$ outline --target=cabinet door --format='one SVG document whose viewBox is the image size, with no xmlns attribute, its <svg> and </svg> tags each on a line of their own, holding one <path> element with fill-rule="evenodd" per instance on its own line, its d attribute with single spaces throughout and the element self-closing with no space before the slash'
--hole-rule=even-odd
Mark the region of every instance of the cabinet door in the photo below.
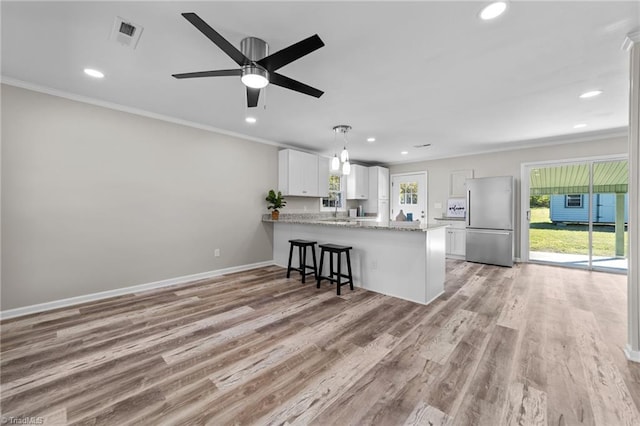
<svg viewBox="0 0 640 426">
<path fill-rule="evenodd" d="M 377 181 L 378 195 L 378 199 L 389 199 L 389 169 L 381 167 L 377 167 L 378 171 L 377 175 L 378 175 Z"/>
<path fill-rule="evenodd" d="M 465 256 L 466 250 L 466 230 L 462 229 L 450 229 L 451 233 L 451 247 L 450 254 L 455 255 L 461 256 Z"/>
<path fill-rule="evenodd" d="M 307 192 L 305 182 L 305 157 L 307 154 L 299 151 L 289 150 L 288 175 L 289 191 L 289 195 L 306 195 Z"/>
<path fill-rule="evenodd" d="M 447 228 L 446 233 L 446 249 L 445 251 L 446 255 L 450 255 L 454 254 L 455 249 L 454 245 L 455 243 L 453 234 L 453 230 L 451 228 Z"/>
<path fill-rule="evenodd" d="M 304 181 L 302 191 L 302 195 L 307 196 L 319 196 L 319 192 L 318 185 L 319 181 L 318 168 L 318 156 L 311 154 L 305 153 L 301 153 L 304 154 L 302 161 L 303 169 L 303 179 Z"/>
<path fill-rule="evenodd" d="M 316 197 L 320 196 L 319 183 L 319 157 L 316 155 L 294 150 L 288 149 L 279 152 L 279 190 L 283 192 L 283 195 L 296 196 L 311 196 Z"/>
<path fill-rule="evenodd" d="M 353 165 L 351 168 L 351 172 L 347 179 L 347 199 L 362 199 L 364 200 L 368 198 L 369 186 L 369 175 L 368 168 L 360 165 Z"/>
<path fill-rule="evenodd" d="M 329 179 L 330 159 L 323 157 L 318 157 L 318 196 L 323 197 L 329 197 Z"/>
</svg>

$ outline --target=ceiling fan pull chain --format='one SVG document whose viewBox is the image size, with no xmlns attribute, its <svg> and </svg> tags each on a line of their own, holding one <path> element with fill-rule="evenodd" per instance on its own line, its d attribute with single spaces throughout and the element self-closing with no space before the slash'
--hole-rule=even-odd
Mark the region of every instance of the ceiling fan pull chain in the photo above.
<svg viewBox="0 0 640 426">
<path fill-rule="evenodd" d="M 268 102 L 267 94 L 268 90 L 267 89 L 268 86 L 263 89 L 262 89 L 264 93 L 263 99 L 264 101 L 263 105 L 263 109 L 266 110 L 267 108 L 267 100 Z"/>
</svg>

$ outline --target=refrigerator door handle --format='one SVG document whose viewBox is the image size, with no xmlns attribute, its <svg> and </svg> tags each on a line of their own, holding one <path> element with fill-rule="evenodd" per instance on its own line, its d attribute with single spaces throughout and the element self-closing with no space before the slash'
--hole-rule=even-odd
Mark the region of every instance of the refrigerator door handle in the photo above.
<svg viewBox="0 0 640 426">
<path fill-rule="evenodd" d="M 467 196 L 466 215 L 466 224 L 468 227 L 471 226 L 470 214 L 471 196 L 471 191 L 469 190 L 467 190 Z"/>
<path fill-rule="evenodd" d="M 478 228 L 470 228 L 466 231 L 481 234 L 502 235 L 510 235 L 512 231 L 504 230 L 493 230 Z"/>
</svg>

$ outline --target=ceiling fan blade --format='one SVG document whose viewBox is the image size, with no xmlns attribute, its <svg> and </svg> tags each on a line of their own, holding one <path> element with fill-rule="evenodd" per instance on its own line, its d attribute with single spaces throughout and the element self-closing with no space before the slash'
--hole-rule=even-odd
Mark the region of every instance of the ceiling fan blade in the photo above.
<svg viewBox="0 0 640 426">
<path fill-rule="evenodd" d="M 269 71 L 272 72 L 308 54 L 324 46 L 323 42 L 317 34 L 310 37 L 274 53 L 256 62 Z"/>
<path fill-rule="evenodd" d="M 250 61 L 247 57 L 212 28 L 195 13 L 182 13 L 182 16 L 195 26 L 200 31 L 230 57 L 239 65 L 242 66 L 250 63 Z"/>
<path fill-rule="evenodd" d="M 277 73 L 269 73 L 269 79 L 270 83 L 285 88 L 292 90 L 318 98 L 323 95 L 324 92 L 322 91 L 290 78 Z"/>
<path fill-rule="evenodd" d="M 179 79 L 189 78 L 206 77 L 231 76 L 240 76 L 243 70 L 237 69 L 230 69 L 228 70 L 217 70 L 196 72 L 172 74 L 173 77 Z"/>
<path fill-rule="evenodd" d="M 260 89 L 258 89 L 247 87 L 247 106 L 250 107 L 257 107 L 260 91 Z"/>
</svg>

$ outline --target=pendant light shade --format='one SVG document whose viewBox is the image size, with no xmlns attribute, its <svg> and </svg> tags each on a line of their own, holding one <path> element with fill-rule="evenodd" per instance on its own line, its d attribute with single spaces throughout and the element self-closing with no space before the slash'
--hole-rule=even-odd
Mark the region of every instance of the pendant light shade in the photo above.
<svg viewBox="0 0 640 426">
<path fill-rule="evenodd" d="M 348 160 L 343 163 L 342 171 L 343 175 L 349 175 L 350 173 L 350 169 L 351 169 L 349 161 Z"/>
<path fill-rule="evenodd" d="M 345 148 L 344 146 L 343 150 L 341 153 L 340 159 L 343 163 L 349 160 L 349 155 L 345 145 Z"/>
<path fill-rule="evenodd" d="M 331 170 L 334 171 L 338 171 L 340 168 L 340 161 L 336 154 L 335 153 L 331 163 Z"/>
</svg>

